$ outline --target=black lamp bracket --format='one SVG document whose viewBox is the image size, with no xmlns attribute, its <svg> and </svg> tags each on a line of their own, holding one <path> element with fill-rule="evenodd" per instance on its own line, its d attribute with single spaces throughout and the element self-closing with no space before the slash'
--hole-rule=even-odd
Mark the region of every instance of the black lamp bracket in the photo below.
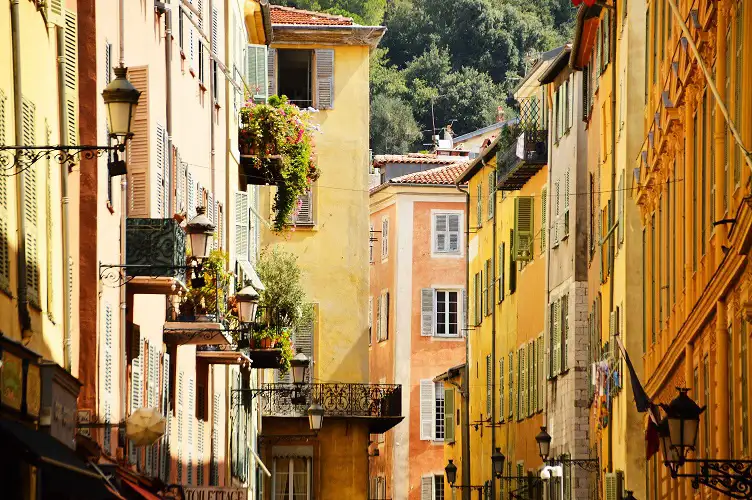
<svg viewBox="0 0 752 500">
<path fill-rule="evenodd" d="M 672 478 L 690 478 L 693 489 L 698 489 L 702 485 L 717 491 L 730 498 L 747 499 L 752 496 L 752 460 L 723 460 L 701 459 L 686 459 L 679 461 L 669 461 L 664 463 L 670 470 Z M 686 464 L 695 464 L 695 473 L 685 473 L 679 472 L 681 467 Z"/>
<path fill-rule="evenodd" d="M 78 162 L 81 159 L 92 159 L 104 156 L 107 152 L 125 152 L 125 144 L 119 143 L 110 146 L 82 145 L 70 146 L 65 145 L 29 146 L 0 146 L 0 175 L 7 176 L 18 175 L 41 160 L 49 160 L 61 165 L 66 165 Z"/>
</svg>

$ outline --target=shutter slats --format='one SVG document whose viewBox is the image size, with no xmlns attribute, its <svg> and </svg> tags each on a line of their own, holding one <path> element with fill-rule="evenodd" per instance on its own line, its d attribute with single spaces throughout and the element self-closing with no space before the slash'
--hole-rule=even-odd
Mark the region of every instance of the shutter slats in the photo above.
<svg viewBox="0 0 752 500">
<path fill-rule="evenodd" d="M 260 45 L 248 44 L 246 54 L 246 68 L 245 77 L 249 92 L 256 100 L 265 100 L 268 96 L 271 89 L 271 76 L 268 67 L 271 57 L 266 50 L 271 51 L 275 49 L 269 49 L 264 45 Z"/>
<path fill-rule="evenodd" d="M 64 54 L 65 66 L 64 75 L 65 97 L 65 115 L 64 119 L 67 127 L 67 138 L 69 146 L 78 144 L 77 107 L 77 17 L 75 12 L 66 9 L 64 15 L 65 28 L 64 31 Z"/>
<path fill-rule="evenodd" d="M 534 209 L 534 197 L 528 196 L 526 197 L 519 197 L 515 198 L 515 216 L 514 221 L 515 225 L 514 230 L 515 237 L 513 254 L 516 261 L 528 261 L 532 259 L 532 247 L 534 235 L 533 229 L 534 229 L 533 217 Z"/>
<path fill-rule="evenodd" d="M 430 379 L 422 379 L 420 382 L 420 440 L 432 440 L 434 436 L 435 389 L 434 382 Z"/>
<path fill-rule="evenodd" d="M 268 86 L 268 96 L 277 95 L 276 68 L 276 49 L 269 48 L 267 52 L 267 64 Z"/>
<path fill-rule="evenodd" d="M 545 253 L 546 243 L 546 239 L 548 230 L 547 221 L 547 188 L 543 188 L 541 194 L 541 238 L 540 249 L 541 253 Z"/>
<path fill-rule="evenodd" d="M 247 261 L 248 259 L 249 213 L 249 201 L 247 192 L 238 191 L 235 195 L 235 245 L 236 259 L 239 261 Z"/>
<path fill-rule="evenodd" d="M 425 288 L 421 290 L 421 336 L 432 336 L 434 329 L 434 303 L 435 291 L 431 288 Z"/>
<path fill-rule="evenodd" d="M 445 433 L 444 438 L 446 442 L 453 442 L 455 439 L 455 396 L 455 390 L 450 388 L 446 388 L 444 398 L 444 431 Z"/>
<path fill-rule="evenodd" d="M 334 49 L 315 49 L 316 92 L 317 107 L 322 110 L 333 109 L 334 103 Z"/>
<path fill-rule="evenodd" d="M 139 104 L 136 108 L 132 126 L 133 137 L 128 142 L 127 154 L 128 158 L 128 183 L 130 187 L 130 197 L 129 216 L 136 218 L 148 218 L 150 214 L 149 152 L 150 142 L 148 115 L 148 67 L 129 67 L 127 77 L 130 81 L 141 93 L 139 100 Z"/>
</svg>

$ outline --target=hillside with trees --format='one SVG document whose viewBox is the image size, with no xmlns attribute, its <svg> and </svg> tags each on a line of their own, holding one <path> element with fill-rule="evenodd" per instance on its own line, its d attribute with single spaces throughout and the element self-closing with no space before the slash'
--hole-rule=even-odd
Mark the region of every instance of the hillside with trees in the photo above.
<svg viewBox="0 0 752 500">
<path fill-rule="evenodd" d="M 452 123 L 455 134 L 462 134 L 493 123 L 500 105 L 508 117 L 515 111 L 507 109 L 506 99 L 540 52 L 560 46 L 570 39 L 576 11 L 569 0 L 277 0 L 273 3 L 349 16 L 366 25 L 385 24 L 389 30 L 371 58 L 371 146 L 375 154 L 408 152 L 425 148 L 434 127 L 438 129 Z"/>
</svg>

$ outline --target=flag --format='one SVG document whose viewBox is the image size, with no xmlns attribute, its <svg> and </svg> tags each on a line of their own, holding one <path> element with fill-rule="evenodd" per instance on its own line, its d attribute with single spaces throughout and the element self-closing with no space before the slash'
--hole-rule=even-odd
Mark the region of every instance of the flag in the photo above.
<svg viewBox="0 0 752 500">
<path fill-rule="evenodd" d="M 635 401 L 638 412 L 642 413 L 648 411 L 652 405 L 649 398 L 640 381 L 636 373 L 630 358 L 623 344 L 618 333 L 615 337 L 616 342 L 624 357 L 629 373 Z"/>
<path fill-rule="evenodd" d="M 659 451 L 660 447 L 660 437 L 658 425 L 659 414 L 658 411 L 658 407 L 651 403 L 650 405 L 649 416 L 647 426 L 645 433 L 646 447 L 646 459 L 649 460 L 653 455 Z"/>
</svg>

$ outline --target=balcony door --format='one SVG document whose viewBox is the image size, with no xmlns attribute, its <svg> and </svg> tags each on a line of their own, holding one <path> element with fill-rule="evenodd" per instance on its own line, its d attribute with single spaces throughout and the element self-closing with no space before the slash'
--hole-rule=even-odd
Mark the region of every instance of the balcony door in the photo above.
<svg viewBox="0 0 752 500">
<path fill-rule="evenodd" d="M 273 486 L 273 500 L 311 500 L 311 459 L 307 457 L 279 457 L 274 459 Z"/>
</svg>

